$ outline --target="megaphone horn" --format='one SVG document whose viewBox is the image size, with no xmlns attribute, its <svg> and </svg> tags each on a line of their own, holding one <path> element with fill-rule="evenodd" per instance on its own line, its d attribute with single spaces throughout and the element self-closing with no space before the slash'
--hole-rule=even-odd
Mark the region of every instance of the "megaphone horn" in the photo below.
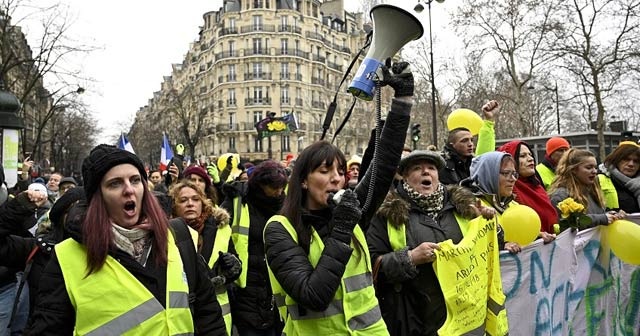
<svg viewBox="0 0 640 336">
<path fill-rule="evenodd" d="M 423 27 L 419 20 L 408 12 L 398 7 L 386 4 L 382 4 L 371 8 L 370 15 L 373 21 L 373 36 L 371 45 L 351 84 L 348 89 L 348 92 L 361 99 L 366 100 L 373 100 L 376 72 L 386 59 L 395 55 L 404 45 L 410 41 L 418 39 L 423 35 L 424 31 Z"/>
</svg>

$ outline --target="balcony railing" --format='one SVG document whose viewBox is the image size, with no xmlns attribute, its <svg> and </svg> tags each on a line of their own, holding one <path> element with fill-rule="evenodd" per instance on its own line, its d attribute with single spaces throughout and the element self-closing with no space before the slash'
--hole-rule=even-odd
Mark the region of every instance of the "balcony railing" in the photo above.
<svg viewBox="0 0 640 336">
<path fill-rule="evenodd" d="M 295 98 L 295 106 L 303 106 L 303 99 L 301 98 Z"/>
<path fill-rule="evenodd" d="M 326 61 L 326 57 L 324 57 L 320 55 L 315 54 L 312 56 L 312 60 L 315 61 L 324 63 Z"/>
<path fill-rule="evenodd" d="M 270 72 L 262 72 L 258 73 L 245 73 L 244 76 L 244 80 L 271 80 L 272 78 L 272 73 Z"/>
<path fill-rule="evenodd" d="M 235 99 L 228 99 L 227 102 L 227 107 L 236 107 L 237 105 L 237 100 Z"/>
<path fill-rule="evenodd" d="M 328 67 L 329 67 L 335 70 L 342 71 L 342 66 L 337 64 L 338 63 L 329 62 L 327 63 Z"/>
<path fill-rule="evenodd" d="M 219 32 L 219 36 L 221 37 L 226 35 L 237 34 L 238 32 L 238 31 L 237 27 L 230 27 L 226 28 L 222 28 Z"/>
<path fill-rule="evenodd" d="M 281 104 L 285 105 L 289 105 L 290 103 L 290 98 L 288 97 L 281 97 L 280 101 L 281 103 Z"/>
<path fill-rule="evenodd" d="M 275 25 L 267 25 L 264 24 L 260 25 L 252 25 L 244 26 L 240 28 L 241 33 L 260 32 L 276 32 L 276 28 Z"/>
<path fill-rule="evenodd" d="M 244 49 L 244 54 L 245 56 L 262 55 L 270 55 L 270 50 L 266 48 L 248 48 Z"/>
<path fill-rule="evenodd" d="M 227 51 L 221 52 L 216 54 L 216 60 L 219 60 L 232 57 L 237 57 L 238 55 L 237 51 L 233 50 L 235 51 Z"/>
<path fill-rule="evenodd" d="M 300 57 L 307 59 L 309 58 L 309 52 L 305 52 L 299 49 L 290 49 L 292 48 L 286 49 L 282 49 L 282 47 L 279 51 L 280 55 L 286 55 Z"/>
<path fill-rule="evenodd" d="M 316 77 L 312 77 L 312 84 L 321 85 L 325 85 L 325 80 L 321 78 Z"/>
<path fill-rule="evenodd" d="M 312 107 L 315 108 L 324 109 L 325 107 L 325 103 L 320 101 L 312 101 Z"/>
<path fill-rule="evenodd" d="M 296 26 L 290 25 L 279 25 L 278 27 L 278 31 L 281 32 L 289 32 L 299 34 L 301 34 L 301 28 Z"/>
<path fill-rule="evenodd" d="M 222 123 L 224 124 L 220 124 L 216 125 L 216 130 L 219 131 L 223 132 L 226 131 L 237 131 L 239 128 L 239 124 L 237 123 Z"/>
<path fill-rule="evenodd" d="M 248 106 L 268 105 L 272 104 L 271 103 L 271 99 L 268 97 L 264 97 L 260 98 L 249 98 L 245 99 L 245 105 Z"/>
</svg>

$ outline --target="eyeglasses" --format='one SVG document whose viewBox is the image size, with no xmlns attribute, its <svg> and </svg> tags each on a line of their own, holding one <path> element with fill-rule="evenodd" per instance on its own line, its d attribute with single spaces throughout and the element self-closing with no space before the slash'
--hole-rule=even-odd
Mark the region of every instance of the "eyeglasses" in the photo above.
<svg viewBox="0 0 640 336">
<path fill-rule="evenodd" d="M 518 179 L 519 177 L 519 173 L 516 171 L 507 170 L 503 171 L 500 171 L 499 174 L 506 178 L 513 177 L 514 179 Z"/>
</svg>

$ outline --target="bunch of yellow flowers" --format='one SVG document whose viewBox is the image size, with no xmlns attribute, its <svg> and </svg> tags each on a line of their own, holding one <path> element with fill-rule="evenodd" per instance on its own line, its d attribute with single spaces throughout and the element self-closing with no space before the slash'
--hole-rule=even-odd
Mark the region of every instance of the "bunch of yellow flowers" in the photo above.
<svg viewBox="0 0 640 336">
<path fill-rule="evenodd" d="M 558 203 L 557 207 L 561 212 L 560 227 L 561 231 L 562 231 L 568 228 L 578 229 L 586 227 L 591 224 L 591 218 L 586 215 L 584 205 L 575 201 L 573 198 L 569 197 Z"/>
<path fill-rule="evenodd" d="M 585 211 L 584 205 L 581 204 L 575 201 L 573 198 L 569 197 L 570 198 L 567 198 L 562 201 L 557 205 L 561 212 L 561 216 L 562 218 L 566 218 L 570 217 L 571 214 L 576 213 L 584 213 Z"/>
</svg>

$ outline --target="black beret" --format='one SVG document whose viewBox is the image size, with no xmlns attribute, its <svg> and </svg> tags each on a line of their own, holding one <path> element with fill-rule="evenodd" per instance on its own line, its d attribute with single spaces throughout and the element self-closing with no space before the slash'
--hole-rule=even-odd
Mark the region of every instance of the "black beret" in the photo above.
<svg viewBox="0 0 640 336">
<path fill-rule="evenodd" d="M 85 196 L 87 200 L 87 204 L 89 204 L 93 195 L 99 188 L 103 176 L 113 167 L 122 164 L 131 164 L 137 168 L 142 178 L 146 181 L 147 175 L 142 161 L 134 154 L 111 145 L 101 144 L 92 149 L 88 157 L 85 158 L 82 165 L 82 173 L 84 185 Z"/>
</svg>

